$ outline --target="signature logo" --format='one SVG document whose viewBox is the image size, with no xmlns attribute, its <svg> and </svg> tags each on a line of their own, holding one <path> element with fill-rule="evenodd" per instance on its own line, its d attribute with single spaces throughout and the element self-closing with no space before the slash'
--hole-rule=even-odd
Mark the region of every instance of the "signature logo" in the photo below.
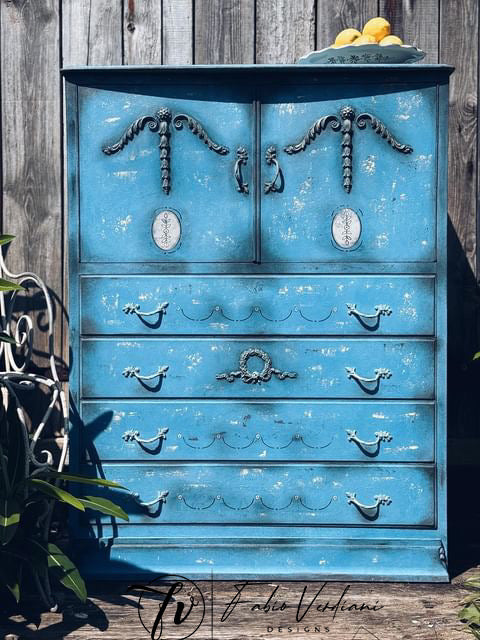
<svg viewBox="0 0 480 640">
<path fill-rule="evenodd" d="M 162 637 L 166 640 L 184 640 L 194 635 L 203 622 L 205 615 L 205 601 L 202 593 L 196 584 L 187 578 L 177 575 L 167 575 L 155 579 L 146 584 L 132 584 L 126 591 L 139 591 L 138 613 L 141 624 L 152 640 L 158 640 Z"/>
</svg>

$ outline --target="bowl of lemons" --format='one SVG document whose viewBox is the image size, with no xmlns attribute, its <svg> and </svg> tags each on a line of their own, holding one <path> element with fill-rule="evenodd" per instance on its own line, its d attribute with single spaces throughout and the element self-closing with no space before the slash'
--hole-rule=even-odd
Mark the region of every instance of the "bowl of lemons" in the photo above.
<svg viewBox="0 0 480 640">
<path fill-rule="evenodd" d="M 390 23 L 384 17 L 375 17 L 368 21 L 364 26 L 361 32 L 353 28 L 344 29 L 337 35 L 333 44 L 319 51 L 314 51 L 299 59 L 297 63 L 304 64 L 389 64 L 412 63 L 424 58 L 426 54 L 416 47 L 404 44 L 399 37 L 391 33 Z"/>
</svg>

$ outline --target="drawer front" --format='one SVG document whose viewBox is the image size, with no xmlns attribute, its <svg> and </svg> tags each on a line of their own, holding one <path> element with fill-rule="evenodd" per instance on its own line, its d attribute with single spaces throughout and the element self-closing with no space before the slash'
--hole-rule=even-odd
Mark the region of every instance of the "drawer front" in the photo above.
<svg viewBox="0 0 480 640">
<path fill-rule="evenodd" d="M 247 523 L 329 525 L 433 526 L 435 521 L 434 470 L 432 466 L 409 466 L 401 465 L 379 466 L 314 465 L 268 466 L 212 464 L 206 465 L 166 465 L 160 466 L 104 465 L 103 469 L 107 478 L 117 482 L 139 496 L 117 492 L 114 499 L 128 512 L 131 524 L 220 523 L 243 524 Z M 109 517 L 100 518 L 109 523 Z"/>
<path fill-rule="evenodd" d="M 79 88 L 80 252 L 82 262 L 248 262 L 253 260 L 253 189 L 238 192 L 235 171 L 238 147 L 244 147 L 251 160 L 241 167 L 242 181 L 252 183 L 252 104 L 237 90 L 177 85 L 159 89 L 153 88 L 150 96 L 134 90 L 114 90 Z M 156 122 L 133 126 L 134 132 L 124 138 L 128 144 L 114 153 L 115 144 L 140 117 L 153 116 L 163 108 L 170 109 L 170 120 L 157 126 Z M 215 151 L 204 136 L 205 130 L 213 142 L 228 150 Z M 186 121 L 181 114 L 193 117 L 202 129 Z M 162 126 L 166 126 L 166 135 L 161 135 Z M 110 149 L 108 156 L 102 149 Z"/>
<path fill-rule="evenodd" d="M 321 402 L 311 400 L 307 402 L 250 403 L 237 401 L 191 402 L 149 402 L 99 401 L 82 403 L 82 423 L 80 436 L 82 455 L 91 459 L 136 461 L 226 460 L 230 461 L 249 460 L 260 463 L 270 460 L 315 460 L 369 462 L 432 462 L 434 458 L 434 405 L 429 403 Z"/>
<path fill-rule="evenodd" d="M 258 398 L 337 398 L 403 398 L 432 399 L 434 392 L 434 341 L 426 339 L 317 339 L 260 340 L 244 339 L 227 340 L 175 338 L 155 339 L 140 338 L 127 340 L 91 338 L 82 340 L 82 389 L 84 398 L 106 397 L 223 398 L 241 397 Z"/>
<path fill-rule="evenodd" d="M 262 201 L 262 260 L 268 262 L 331 261 L 402 262 L 435 260 L 436 223 L 437 107 L 436 86 L 427 86 L 405 90 L 405 86 L 393 85 L 368 87 L 352 84 L 346 88 L 322 83 L 321 87 L 302 86 L 269 92 L 262 106 L 262 155 L 274 144 L 283 176 L 283 189 L 265 194 Z M 396 140 L 413 148 L 412 153 L 403 153 L 389 144 L 387 134 L 378 136 L 367 118 L 366 127 L 357 126 L 357 115 L 369 113 L 382 122 Z M 310 128 L 323 117 L 332 115 L 343 121 L 340 110 L 348 105 L 355 111 L 346 128 L 351 132 L 344 136 L 339 127 L 334 131 L 335 121 Z M 263 159 L 262 185 L 274 175 L 273 168 Z M 353 210 L 355 214 L 341 214 L 344 208 Z M 295 147 L 306 136 L 306 143 Z"/>
<path fill-rule="evenodd" d="M 81 278 L 82 334 L 219 334 L 339 334 L 432 335 L 434 330 L 434 278 L 430 276 L 275 276 L 268 277 L 204 276 L 133 276 L 129 277 L 109 276 L 87 277 Z"/>
</svg>

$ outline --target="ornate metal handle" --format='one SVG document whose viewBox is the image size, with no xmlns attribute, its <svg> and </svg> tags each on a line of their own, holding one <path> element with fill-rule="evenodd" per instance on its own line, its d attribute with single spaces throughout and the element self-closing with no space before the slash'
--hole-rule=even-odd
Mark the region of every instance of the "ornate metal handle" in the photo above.
<svg viewBox="0 0 480 640">
<path fill-rule="evenodd" d="M 347 504 L 353 504 L 360 512 L 363 516 L 369 519 L 376 519 L 379 514 L 380 506 L 385 505 L 385 506 L 390 505 L 392 501 L 390 497 L 386 495 L 378 495 L 374 496 L 375 504 L 371 505 L 365 505 L 359 502 L 356 498 L 356 493 L 346 492 L 347 500 Z"/>
<path fill-rule="evenodd" d="M 267 148 L 265 156 L 266 161 L 269 166 L 273 165 L 275 168 L 275 174 L 273 179 L 264 183 L 264 190 L 265 194 L 273 192 L 277 192 L 280 190 L 280 186 L 281 185 L 277 186 L 277 180 L 281 178 L 281 172 L 276 153 L 276 149 L 273 145 Z"/>
<path fill-rule="evenodd" d="M 123 370 L 122 375 L 128 378 L 134 377 L 139 380 L 151 380 L 158 377 L 159 378 L 165 377 L 169 367 L 168 365 L 162 365 L 164 366 L 159 366 L 157 371 L 151 375 L 145 376 L 140 375 L 140 368 L 132 366 L 128 366 Z"/>
<path fill-rule="evenodd" d="M 138 493 L 132 493 L 131 495 L 134 501 L 140 506 L 149 510 L 154 506 L 158 504 L 165 504 L 167 497 L 169 493 L 168 491 L 159 491 L 156 498 L 149 502 L 145 502 L 141 501 Z"/>
<path fill-rule="evenodd" d="M 237 378 L 242 379 L 244 383 L 254 384 L 269 381 L 273 374 L 282 381 L 286 378 L 297 378 L 297 372 L 281 371 L 272 367 L 272 358 L 264 351 L 257 348 L 251 348 L 242 352 L 239 359 L 239 370 L 217 374 L 216 377 L 217 380 L 226 380 L 231 383 Z M 261 372 L 255 371 L 249 371 L 247 367 L 248 360 L 253 357 L 257 357 L 264 361 L 264 366 Z"/>
<path fill-rule="evenodd" d="M 348 311 L 348 315 L 353 315 L 359 318 L 374 320 L 378 319 L 382 315 L 388 316 L 391 315 L 392 311 L 389 305 L 384 304 L 376 305 L 374 308 L 376 313 L 372 314 L 368 314 L 358 311 L 355 304 L 351 303 L 346 303 Z"/>
<path fill-rule="evenodd" d="M 348 379 L 354 379 L 358 382 L 363 383 L 377 383 L 381 379 L 387 379 L 391 377 L 392 373 L 389 369 L 383 368 L 379 368 L 374 370 L 375 376 L 372 378 L 366 378 L 361 376 L 356 373 L 356 367 L 346 367 L 347 375 Z"/>
<path fill-rule="evenodd" d="M 155 310 L 148 312 L 144 312 L 140 311 L 140 304 L 130 302 L 125 304 L 123 308 L 123 312 L 128 315 L 134 315 L 147 317 L 148 316 L 152 316 L 156 314 L 164 315 L 169 304 L 168 302 L 164 302 L 158 305 L 158 306 Z"/>
<path fill-rule="evenodd" d="M 150 444 L 162 440 L 166 440 L 166 435 L 169 429 L 167 428 L 159 428 L 156 436 L 149 439 L 141 439 L 139 430 L 133 430 L 133 429 L 125 431 L 122 437 L 126 442 L 136 442 L 140 444 Z"/>
<path fill-rule="evenodd" d="M 249 192 L 248 183 L 243 181 L 242 171 L 241 169 L 242 165 L 246 165 L 248 161 L 248 153 L 245 147 L 239 147 L 237 150 L 237 159 L 235 163 L 234 169 L 234 173 L 235 179 L 237 183 L 237 192 L 248 194 Z"/>
<path fill-rule="evenodd" d="M 389 442 L 393 439 L 390 433 L 386 431 L 379 431 L 374 434 L 376 438 L 374 441 L 364 441 L 358 438 L 356 430 L 347 430 L 347 438 L 349 442 L 354 442 L 361 447 L 378 447 L 381 442 Z"/>
</svg>

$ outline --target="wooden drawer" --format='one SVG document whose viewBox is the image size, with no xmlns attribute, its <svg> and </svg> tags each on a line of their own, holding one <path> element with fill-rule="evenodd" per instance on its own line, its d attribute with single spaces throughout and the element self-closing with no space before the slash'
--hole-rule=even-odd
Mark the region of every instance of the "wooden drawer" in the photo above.
<svg viewBox="0 0 480 640">
<path fill-rule="evenodd" d="M 430 403 L 344 401 L 340 402 L 318 401 L 299 402 L 282 401 L 271 403 L 229 401 L 193 402 L 136 402 L 120 401 L 82 402 L 82 424 L 79 428 L 83 459 L 88 453 L 89 459 L 136 461 L 168 461 L 199 460 L 254 461 L 258 463 L 277 460 L 391 462 L 434 462 L 434 405 Z"/>
<path fill-rule="evenodd" d="M 89 276 L 81 278 L 81 329 L 83 334 L 212 334 L 217 335 L 240 334 L 330 334 L 432 335 L 434 331 L 434 276 L 273 276 L 268 277 L 246 276 L 170 276 Z"/>
<path fill-rule="evenodd" d="M 330 261 L 365 262 L 433 262 L 436 256 L 437 148 L 437 88 L 428 84 L 413 86 L 387 84 L 365 90 L 365 85 L 349 84 L 348 90 L 335 84 L 322 83 L 321 87 L 308 85 L 268 90 L 262 108 L 262 154 L 275 145 L 284 180 L 282 191 L 265 194 L 262 203 L 262 260 L 268 262 Z M 341 110 L 346 107 L 350 109 L 346 127 L 351 133 L 344 136 L 340 125 L 344 120 Z M 262 184 L 267 181 L 274 172 L 263 162 Z M 375 132 L 372 117 L 361 118 L 361 114 L 368 114 L 382 123 Z M 387 142 L 390 135 L 399 143 L 398 148 Z M 327 116 L 335 117 L 323 125 L 321 119 Z M 341 210 L 354 211 L 346 217 Z M 342 174 L 345 166 L 349 177 Z"/>
<path fill-rule="evenodd" d="M 249 523 L 307 525 L 395 526 L 432 527 L 435 522 L 434 466 L 426 465 L 322 465 L 232 465 L 214 463 L 207 465 L 102 465 L 106 477 L 119 483 L 133 493 L 116 492 L 115 499 L 128 513 L 132 524 L 217 523 L 244 524 Z"/>
<path fill-rule="evenodd" d="M 403 398 L 432 399 L 434 394 L 434 341 L 427 339 L 379 339 L 375 338 L 327 339 L 238 339 L 144 338 L 119 340 L 115 338 L 89 338 L 82 340 L 82 389 L 84 398 L 107 397 L 116 398 L 141 397 L 186 398 Z"/>
</svg>

